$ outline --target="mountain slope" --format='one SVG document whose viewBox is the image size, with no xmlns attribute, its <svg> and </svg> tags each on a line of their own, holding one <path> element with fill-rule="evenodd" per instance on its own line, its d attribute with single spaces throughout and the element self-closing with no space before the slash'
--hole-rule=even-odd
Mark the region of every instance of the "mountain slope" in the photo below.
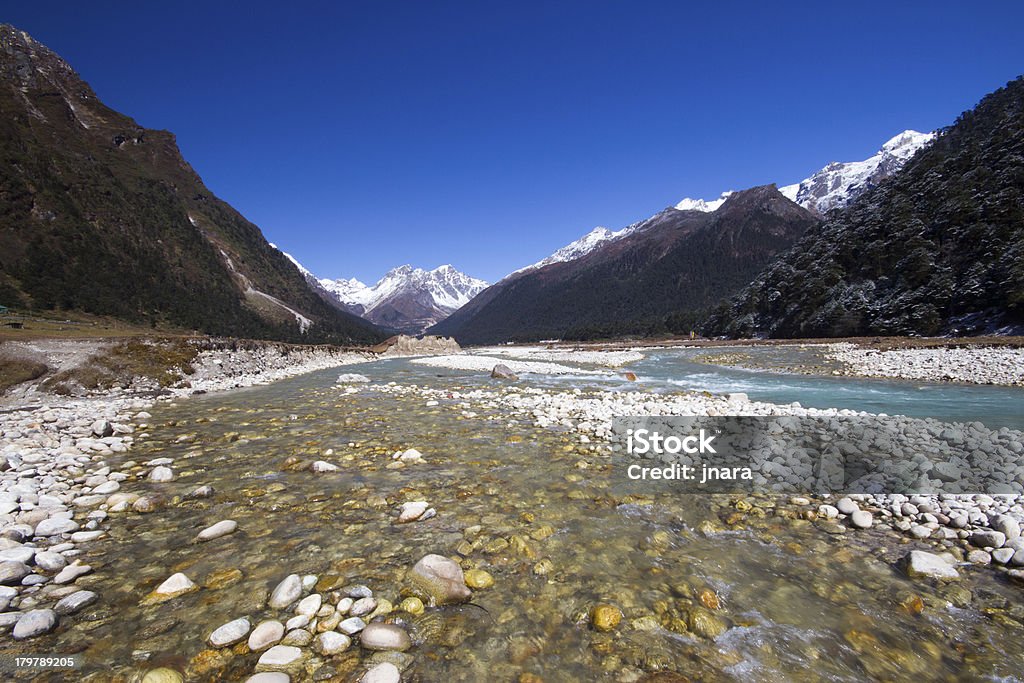
<svg viewBox="0 0 1024 683">
<path fill-rule="evenodd" d="M 810 232 L 784 257 L 770 267 L 705 326 L 710 333 L 740 336 L 803 337 L 873 334 L 965 334 L 1014 329 L 1024 326 L 1024 80 L 1018 78 L 985 98 L 917 154 L 887 182 L 863 194 L 857 201 Z"/>
<path fill-rule="evenodd" d="M 312 291 L 294 265 L 266 242 L 258 228 L 210 192 L 180 154 L 172 133 L 144 129 L 131 119 L 106 107 L 65 61 L 26 34 L 8 25 L 0 25 L 0 220 L 0 303 L 43 309 L 72 309 L 218 334 L 274 338 L 295 341 L 371 342 L 381 334 L 361 319 L 335 310 Z"/>
<path fill-rule="evenodd" d="M 781 195 L 773 185 L 731 194 L 717 212 L 683 211 L 671 207 L 629 228 L 628 235 L 607 241 L 581 257 L 513 274 L 484 291 L 468 304 L 429 330 L 433 333 L 455 336 L 460 342 L 475 344 L 513 340 L 526 341 L 548 338 L 586 338 L 624 334 L 646 334 L 674 328 L 687 329 L 706 310 L 744 285 L 774 256 L 790 247 L 803 232 L 817 222 L 814 216 Z"/>
</svg>

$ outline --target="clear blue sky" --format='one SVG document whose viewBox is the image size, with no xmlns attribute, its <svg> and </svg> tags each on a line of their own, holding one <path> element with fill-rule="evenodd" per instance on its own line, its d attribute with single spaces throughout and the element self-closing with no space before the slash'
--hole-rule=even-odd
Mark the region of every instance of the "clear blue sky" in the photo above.
<svg viewBox="0 0 1024 683">
<path fill-rule="evenodd" d="M 28 31 L 70 61 L 106 103 L 148 126 L 175 132 L 183 153 L 211 189 L 262 228 L 267 237 L 323 276 L 355 276 L 370 282 L 401 262 L 431 268 L 444 262 L 489 281 L 540 258 L 598 225 L 619 228 L 688 196 L 712 198 L 724 189 L 797 181 L 832 160 L 863 159 L 902 129 L 930 130 L 949 123 L 984 95 L 1024 71 L 1024 2 L 896 2 L 457 2 L 430 0 L 378 2 L 53 2 L 5 2 L 0 19 Z"/>
</svg>

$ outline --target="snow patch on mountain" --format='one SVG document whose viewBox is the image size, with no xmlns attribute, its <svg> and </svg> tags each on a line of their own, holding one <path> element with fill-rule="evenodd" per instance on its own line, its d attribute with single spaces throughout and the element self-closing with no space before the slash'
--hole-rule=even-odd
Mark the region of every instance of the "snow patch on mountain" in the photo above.
<svg viewBox="0 0 1024 683">
<path fill-rule="evenodd" d="M 722 193 L 718 199 L 709 201 L 702 199 L 697 199 L 685 198 L 675 205 L 676 209 L 682 211 L 691 211 L 712 212 L 716 210 L 726 201 L 728 197 L 734 193 L 733 191 L 727 191 Z"/>
<path fill-rule="evenodd" d="M 917 151 L 931 142 L 935 137 L 935 133 L 922 133 L 908 129 L 888 140 L 877 153 L 865 160 L 852 162 L 833 162 L 801 182 L 779 188 L 780 192 L 789 199 L 819 214 L 824 214 L 831 210 L 844 207 L 855 198 L 901 168 Z"/>
</svg>

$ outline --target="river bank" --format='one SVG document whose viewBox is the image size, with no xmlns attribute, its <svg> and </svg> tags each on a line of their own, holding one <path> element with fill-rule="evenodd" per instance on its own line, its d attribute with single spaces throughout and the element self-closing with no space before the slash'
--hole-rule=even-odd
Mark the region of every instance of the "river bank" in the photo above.
<svg viewBox="0 0 1024 683">
<path fill-rule="evenodd" d="M 396 382 L 340 384 L 322 371 L 248 392 L 198 392 L 262 381 L 240 370 L 252 363 L 264 365 L 263 382 L 287 365 L 217 352 L 201 371 L 160 399 L 124 395 L 125 390 L 4 415 L 4 439 L 30 455 L 8 471 L 12 524 L 33 511 L 58 533 L 10 540 L 34 579 L 12 583 L 6 626 L 19 623 L 28 609 L 55 613 L 33 617 L 18 635 L 41 629 L 26 647 L 53 637 L 91 649 L 97 635 L 136 621 L 142 630 L 131 639 L 136 668 L 171 677 L 180 670 L 193 679 L 244 680 L 256 670 L 284 672 L 294 680 L 352 680 L 372 671 L 432 680 L 451 657 L 455 681 L 491 672 L 511 680 L 562 680 L 566 671 L 545 668 L 546 655 L 570 657 L 579 677 L 605 670 L 608 680 L 637 681 L 659 669 L 686 670 L 685 659 L 661 633 L 693 640 L 688 652 L 722 669 L 746 659 L 744 633 L 758 625 L 739 608 L 764 600 L 740 587 L 741 579 L 693 564 L 697 556 L 736 541 L 732 534 L 751 534 L 774 547 L 803 544 L 826 559 L 836 538 L 854 567 L 867 561 L 870 590 L 887 595 L 894 571 L 902 590 L 914 588 L 907 607 L 944 622 L 943 603 L 970 609 L 990 608 L 973 565 L 987 563 L 1013 581 L 1019 536 L 1019 500 L 1005 496 L 847 496 L 708 496 L 698 500 L 696 517 L 691 503 L 614 493 L 609 470 L 611 419 L 618 415 L 732 414 L 850 416 L 856 411 L 818 410 L 687 391 L 661 397 L 642 391 L 555 390 L 493 382 L 482 388 L 460 388 L 458 376 L 432 387 L 391 372 Z M 463 579 L 495 621 L 453 608 L 418 608 L 406 586 L 413 566 L 431 552 L 457 559 Z M 392 624 L 411 635 L 410 651 L 374 654 L 340 626 L 349 619 Z M 703 577 L 684 587 L 653 584 L 659 574 L 612 576 L 646 557 L 676 576 L 682 561 Z M 790 568 L 827 579 L 814 587 L 845 611 L 853 607 L 848 593 L 832 595 L 838 567 L 813 565 L 786 550 Z M 541 358 L 516 352 L 515 357 L 541 373 L 552 363 L 593 362 L 595 373 L 619 373 L 616 357 L 571 356 Z M 887 639 L 888 646 L 860 657 L 881 673 L 906 649 Z M 653 531 L 635 527 L 631 516 L 652 517 L 662 508 L 684 520 Z M 745 544 L 731 562 L 746 572 L 769 559 Z M 72 566 L 60 582 L 36 560 L 50 551 Z M 603 529 L 604 545 L 581 525 L 588 518 Z M 476 357 L 470 370 L 485 376 L 492 360 Z M 294 372 L 327 359 L 297 356 Z M 844 637 L 864 648 L 857 627 L 845 626 Z M 187 662 L 162 658 L 164 650 L 188 652 Z M 119 558 L 133 558 L 130 577 L 117 569 Z M 435 362 L 449 368 L 470 355 Z M 997 664 L 982 656 L 982 671 Z"/>
</svg>

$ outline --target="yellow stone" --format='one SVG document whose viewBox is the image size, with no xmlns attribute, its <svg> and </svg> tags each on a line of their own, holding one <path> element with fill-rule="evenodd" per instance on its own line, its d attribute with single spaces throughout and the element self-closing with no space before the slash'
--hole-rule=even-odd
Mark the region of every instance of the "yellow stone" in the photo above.
<svg viewBox="0 0 1024 683">
<path fill-rule="evenodd" d="M 720 609 L 720 601 L 716 593 L 707 587 L 700 592 L 699 600 L 706 608 L 714 610 Z"/>
<path fill-rule="evenodd" d="M 466 585 L 473 589 L 485 589 L 494 585 L 494 578 L 486 571 L 479 569 L 473 569 L 465 572 L 465 581 Z"/>
<path fill-rule="evenodd" d="M 594 606 L 591 610 L 590 616 L 592 625 L 597 631 L 607 632 L 615 629 L 620 623 L 622 619 L 622 612 L 616 607 L 609 604 L 602 603 Z"/>
<path fill-rule="evenodd" d="M 417 597 L 412 596 L 404 599 L 400 604 L 400 609 L 410 614 L 417 615 L 422 614 L 425 608 L 424 603 Z"/>
</svg>

